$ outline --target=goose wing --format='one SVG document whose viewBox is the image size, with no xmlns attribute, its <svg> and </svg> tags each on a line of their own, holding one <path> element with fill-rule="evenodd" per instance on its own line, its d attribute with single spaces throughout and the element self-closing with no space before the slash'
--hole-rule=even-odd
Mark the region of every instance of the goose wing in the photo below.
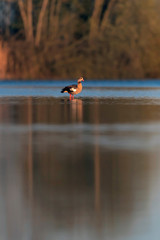
<svg viewBox="0 0 160 240">
<path fill-rule="evenodd" d="M 69 86 L 65 86 L 67 87 L 63 88 L 61 92 L 62 92 L 62 93 L 66 91 L 70 93 L 72 93 L 76 91 L 77 87 L 77 85 L 71 85 Z"/>
<path fill-rule="evenodd" d="M 73 93 L 74 92 L 77 90 L 77 85 L 70 85 L 69 87 L 69 91 Z"/>
</svg>

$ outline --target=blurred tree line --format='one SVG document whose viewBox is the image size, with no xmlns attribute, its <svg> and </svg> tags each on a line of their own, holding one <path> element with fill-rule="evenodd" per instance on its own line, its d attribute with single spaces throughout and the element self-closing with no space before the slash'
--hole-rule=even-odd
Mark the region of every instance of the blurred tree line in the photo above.
<svg viewBox="0 0 160 240">
<path fill-rule="evenodd" d="M 7 70 L 13 77 L 26 78 L 74 78 L 82 75 L 88 78 L 98 79 L 137 78 L 160 78 L 160 13 L 160 4 L 158 0 L 0 0 L 0 37 L 9 47 L 8 63 Z"/>
</svg>

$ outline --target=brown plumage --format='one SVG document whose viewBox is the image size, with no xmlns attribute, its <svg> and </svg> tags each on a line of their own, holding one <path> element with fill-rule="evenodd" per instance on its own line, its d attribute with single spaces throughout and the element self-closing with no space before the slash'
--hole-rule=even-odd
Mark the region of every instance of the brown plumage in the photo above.
<svg viewBox="0 0 160 240">
<path fill-rule="evenodd" d="M 67 86 L 61 90 L 61 93 L 68 92 L 70 95 L 70 99 L 73 98 L 74 100 L 74 95 L 75 95 L 81 92 L 82 90 L 82 83 L 80 82 L 84 81 L 83 77 L 82 77 L 78 79 L 77 84 L 78 85 L 73 85 Z"/>
</svg>

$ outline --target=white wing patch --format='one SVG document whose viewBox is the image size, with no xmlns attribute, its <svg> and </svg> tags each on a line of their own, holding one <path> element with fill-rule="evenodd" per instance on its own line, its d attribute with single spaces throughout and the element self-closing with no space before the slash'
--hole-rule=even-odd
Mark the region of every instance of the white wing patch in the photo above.
<svg viewBox="0 0 160 240">
<path fill-rule="evenodd" d="M 74 88 L 70 88 L 70 91 L 76 92 L 76 89 Z"/>
</svg>

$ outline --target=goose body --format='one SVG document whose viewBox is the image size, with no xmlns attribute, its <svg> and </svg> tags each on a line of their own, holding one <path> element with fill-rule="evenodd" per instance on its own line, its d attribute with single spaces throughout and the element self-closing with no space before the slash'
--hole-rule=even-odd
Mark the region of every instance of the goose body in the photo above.
<svg viewBox="0 0 160 240">
<path fill-rule="evenodd" d="M 66 92 L 70 94 L 70 99 L 73 97 L 74 100 L 74 95 L 79 94 L 82 90 L 82 83 L 80 82 L 84 81 L 83 77 L 82 77 L 78 79 L 77 84 L 78 85 L 75 84 L 64 87 L 61 91 L 61 93 L 62 93 Z"/>
</svg>

